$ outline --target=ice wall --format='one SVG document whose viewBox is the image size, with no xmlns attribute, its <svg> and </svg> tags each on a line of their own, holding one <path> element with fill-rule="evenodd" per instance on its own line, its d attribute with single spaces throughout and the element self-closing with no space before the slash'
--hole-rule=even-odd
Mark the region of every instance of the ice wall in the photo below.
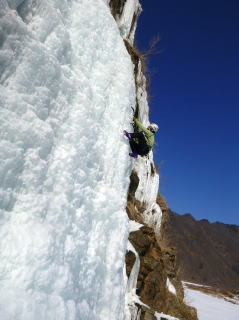
<svg viewBox="0 0 239 320">
<path fill-rule="evenodd" d="M 132 113 L 130 106 L 135 103 L 135 87 L 132 64 L 108 5 L 108 1 L 96 0 L 18 0 L 12 1 L 1 0 L 0 9 L 0 182 L 0 300 L 1 320 L 50 320 L 54 319 L 75 320 L 121 320 L 124 316 L 124 289 L 123 270 L 128 231 L 125 207 L 131 164 L 128 157 L 129 146 L 121 134 L 123 128 L 128 128 Z"/>
<path fill-rule="evenodd" d="M 139 178 L 139 184 L 135 194 L 135 198 L 142 203 L 145 208 L 144 212 L 142 214 L 145 223 L 150 226 L 154 228 L 156 232 L 160 232 L 161 221 L 162 217 L 162 212 L 160 207 L 156 202 L 157 197 L 159 190 L 159 175 L 155 166 L 153 158 L 153 151 L 151 151 L 147 157 L 140 157 L 133 161 L 133 168 L 137 174 Z M 141 123 L 147 127 L 150 124 L 149 119 L 149 108 L 147 96 L 147 90 L 146 79 L 142 71 L 141 63 L 139 60 L 139 64 L 137 68 L 136 80 L 136 84 L 141 84 L 136 86 L 136 99 L 138 107 L 138 118 Z"/>
<path fill-rule="evenodd" d="M 142 10 L 141 6 L 138 0 L 126 0 L 123 5 L 121 14 L 116 17 L 117 22 L 121 35 L 123 38 L 128 40 L 131 44 L 133 44 L 137 23 L 137 19 L 140 14 Z"/>
<path fill-rule="evenodd" d="M 122 36 L 125 41 L 127 49 L 132 58 L 132 62 L 134 66 L 135 86 L 136 97 L 134 105 L 134 115 L 147 127 L 149 124 L 149 109 L 147 97 L 147 86 L 146 79 L 143 73 L 142 62 L 140 57 L 137 52 L 133 47 L 134 37 L 134 32 L 137 25 L 137 20 L 138 16 L 142 10 L 138 0 L 131 1 L 111 0 L 110 2 L 113 14 L 115 18 Z M 148 156 L 132 160 L 133 164 L 133 170 L 138 179 L 138 184 L 133 199 L 131 198 L 131 211 L 133 209 L 135 218 L 140 216 L 139 221 L 143 220 L 144 224 L 154 229 L 155 233 L 159 233 L 161 225 L 162 213 L 161 209 L 157 202 L 159 183 L 159 177 L 153 159 L 153 152 L 150 152 Z M 135 262 L 128 280 L 126 299 L 126 313 L 125 320 L 133 320 L 144 319 L 145 314 L 141 316 L 141 307 L 138 305 L 144 305 L 136 293 L 137 280 L 140 266 L 140 259 L 139 255 L 131 243 L 129 241 L 128 246 L 128 251 L 131 251 L 135 257 Z M 151 308 L 146 306 L 148 310 Z"/>
<path fill-rule="evenodd" d="M 159 188 L 159 176 L 156 169 L 153 158 L 153 152 L 151 151 L 147 157 L 140 157 L 136 160 L 133 160 L 133 169 L 137 174 L 139 178 L 139 184 L 136 191 L 135 197 L 144 205 L 145 209 L 143 215 L 144 220 L 147 225 L 154 227 L 156 232 L 160 232 L 161 221 L 162 217 L 162 212 L 159 206 L 156 202 Z M 135 31 L 137 26 L 137 20 L 142 10 L 139 0 L 110 0 L 111 7 L 122 37 L 128 42 L 128 47 L 133 47 Z M 149 115 L 149 108 L 147 94 L 147 82 L 143 70 L 141 58 L 137 57 L 138 62 L 133 59 L 135 82 L 136 86 L 135 90 L 136 94 L 136 99 L 133 105 L 134 109 L 137 110 L 137 116 L 141 123 L 143 123 L 146 127 L 150 124 Z"/>
</svg>

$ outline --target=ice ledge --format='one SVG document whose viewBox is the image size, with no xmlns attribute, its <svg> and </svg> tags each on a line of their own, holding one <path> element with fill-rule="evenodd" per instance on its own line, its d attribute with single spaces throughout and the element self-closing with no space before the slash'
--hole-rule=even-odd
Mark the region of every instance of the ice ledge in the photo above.
<svg viewBox="0 0 239 320">
<path fill-rule="evenodd" d="M 156 319 L 159 320 L 163 319 L 170 320 L 180 320 L 180 319 L 167 315 L 163 313 L 157 313 L 156 311 L 155 315 Z"/>
<path fill-rule="evenodd" d="M 109 5 L 111 8 L 113 16 L 114 16 L 119 28 L 121 36 L 125 39 L 126 39 L 131 43 L 129 44 L 133 44 L 134 40 L 134 37 L 137 24 L 137 19 L 140 14 L 142 10 L 141 6 L 138 0 L 110 0 Z"/>
</svg>

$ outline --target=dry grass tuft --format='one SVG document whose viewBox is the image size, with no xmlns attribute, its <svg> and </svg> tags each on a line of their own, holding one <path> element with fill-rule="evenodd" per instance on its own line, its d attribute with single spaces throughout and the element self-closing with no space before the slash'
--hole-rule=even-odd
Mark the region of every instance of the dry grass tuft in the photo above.
<svg viewBox="0 0 239 320">
<path fill-rule="evenodd" d="M 160 37 L 156 35 L 156 37 L 152 39 L 147 50 L 143 52 L 140 52 L 136 45 L 132 46 L 127 40 L 124 40 L 125 45 L 127 50 L 131 57 L 132 61 L 135 66 L 135 74 L 137 77 L 138 72 L 139 64 L 140 61 L 141 66 L 141 70 L 144 75 L 146 79 L 146 89 L 150 88 L 149 87 L 150 80 L 147 67 L 147 63 L 150 56 L 155 54 L 159 54 L 160 52 L 161 51 L 157 50 L 157 46 L 160 41 Z M 136 83 L 139 87 L 143 85 L 142 79 L 140 82 Z"/>
<path fill-rule="evenodd" d="M 159 193 L 158 192 L 157 200 L 156 200 L 160 207 L 163 212 L 167 212 L 169 208 L 168 207 L 165 197 L 164 197 Z"/>
<path fill-rule="evenodd" d="M 203 293 L 208 294 L 213 296 L 218 297 L 235 304 L 239 304 L 239 301 L 237 297 L 239 296 L 239 290 L 234 290 L 228 291 L 230 290 L 209 286 L 199 286 L 192 284 L 188 284 L 187 282 L 186 286 L 187 288 L 202 292 Z"/>
</svg>

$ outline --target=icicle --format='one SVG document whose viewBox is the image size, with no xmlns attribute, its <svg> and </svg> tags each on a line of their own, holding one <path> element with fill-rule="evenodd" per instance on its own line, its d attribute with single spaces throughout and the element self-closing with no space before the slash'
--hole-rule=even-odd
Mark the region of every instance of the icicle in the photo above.
<svg viewBox="0 0 239 320">
<path fill-rule="evenodd" d="M 135 254 L 136 259 L 127 282 L 126 304 L 126 313 L 125 320 L 138 320 L 140 316 L 142 310 L 138 310 L 137 305 L 136 307 L 135 302 L 140 302 L 138 297 L 136 294 L 136 289 L 137 281 L 140 265 L 140 261 L 139 256 L 137 252 L 131 243 L 128 240 L 128 247 L 127 249 Z"/>
</svg>

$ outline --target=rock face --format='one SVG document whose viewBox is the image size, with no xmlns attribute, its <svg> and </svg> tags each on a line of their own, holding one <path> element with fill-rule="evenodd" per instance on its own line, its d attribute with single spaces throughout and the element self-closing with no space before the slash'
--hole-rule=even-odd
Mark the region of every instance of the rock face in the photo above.
<svg viewBox="0 0 239 320">
<path fill-rule="evenodd" d="M 152 320 L 156 319 L 156 312 L 162 312 L 173 316 L 178 317 L 182 320 L 197 320 L 196 310 L 185 305 L 183 301 L 183 290 L 178 275 L 174 252 L 168 248 L 164 248 L 160 245 L 163 240 L 163 229 L 167 220 L 167 207 L 162 199 L 158 194 L 159 180 L 159 175 L 155 167 L 153 159 L 153 153 L 151 152 L 145 157 L 141 157 L 133 161 L 133 167 L 130 179 L 130 184 L 128 192 L 127 211 L 130 220 L 142 224 L 141 228 L 132 231 L 129 236 L 128 251 L 125 258 L 126 264 L 126 274 L 129 279 L 128 282 L 126 298 L 126 316 L 125 320 Z M 141 11 L 141 7 L 138 0 L 111 0 L 109 3 L 112 14 L 116 21 L 128 52 L 131 58 L 135 79 L 136 101 L 133 107 L 135 115 L 144 126 L 149 126 L 149 109 L 147 97 L 147 83 L 144 73 L 144 60 L 141 54 L 133 46 L 135 29 L 137 24 L 137 18 Z"/>
<path fill-rule="evenodd" d="M 122 15 L 123 10 L 126 0 L 110 0 L 109 5 L 111 9 L 112 14 L 116 20 L 118 18 Z"/>
<path fill-rule="evenodd" d="M 146 304 L 154 306 L 154 307 L 162 310 L 162 296 L 165 296 L 166 292 L 166 285 L 167 275 L 165 271 L 162 256 L 162 252 L 160 248 L 157 243 L 153 229 L 145 226 L 138 231 L 130 233 L 129 239 L 132 244 L 138 253 L 140 257 L 140 269 L 137 284 L 137 293 Z"/>
<path fill-rule="evenodd" d="M 211 223 L 206 220 L 197 221 L 189 214 L 179 215 L 169 210 L 169 222 L 166 228 L 166 242 L 168 246 L 176 248 L 178 260 L 182 274 L 183 280 L 196 283 L 199 283 L 229 290 L 239 288 L 239 226 L 233 225 L 227 225 L 219 222 Z"/>
<path fill-rule="evenodd" d="M 167 208 L 162 198 L 158 196 L 157 201 L 164 209 L 160 233 L 155 232 L 153 228 L 146 225 L 140 213 L 144 211 L 144 205 L 134 198 L 135 189 L 138 181 L 136 173 L 133 170 L 131 177 L 131 181 L 128 200 L 127 210 L 129 218 L 144 224 L 139 230 L 130 233 L 129 240 L 139 255 L 140 259 L 140 267 L 137 281 L 136 292 L 142 302 L 148 306 L 147 308 L 141 305 L 137 305 L 141 312 L 140 320 L 155 319 L 154 312 L 162 312 L 182 319 L 197 319 L 196 311 L 192 308 L 185 305 L 183 300 L 184 296 L 183 290 L 180 279 L 178 275 L 178 268 L 176 262 L 175 252 L 172 248 L 168 248 L 162 245 L 164 241 L 164 229 L 167 225 Z M 129 275 L 135 261 L 134 255 L 130 250 L 126 255 L 126 265 L 127 275 Z M 168 280 L 172 283 L 175 289 L 175 294 L 171 292 L 168 287 Z"/>
</svg>

